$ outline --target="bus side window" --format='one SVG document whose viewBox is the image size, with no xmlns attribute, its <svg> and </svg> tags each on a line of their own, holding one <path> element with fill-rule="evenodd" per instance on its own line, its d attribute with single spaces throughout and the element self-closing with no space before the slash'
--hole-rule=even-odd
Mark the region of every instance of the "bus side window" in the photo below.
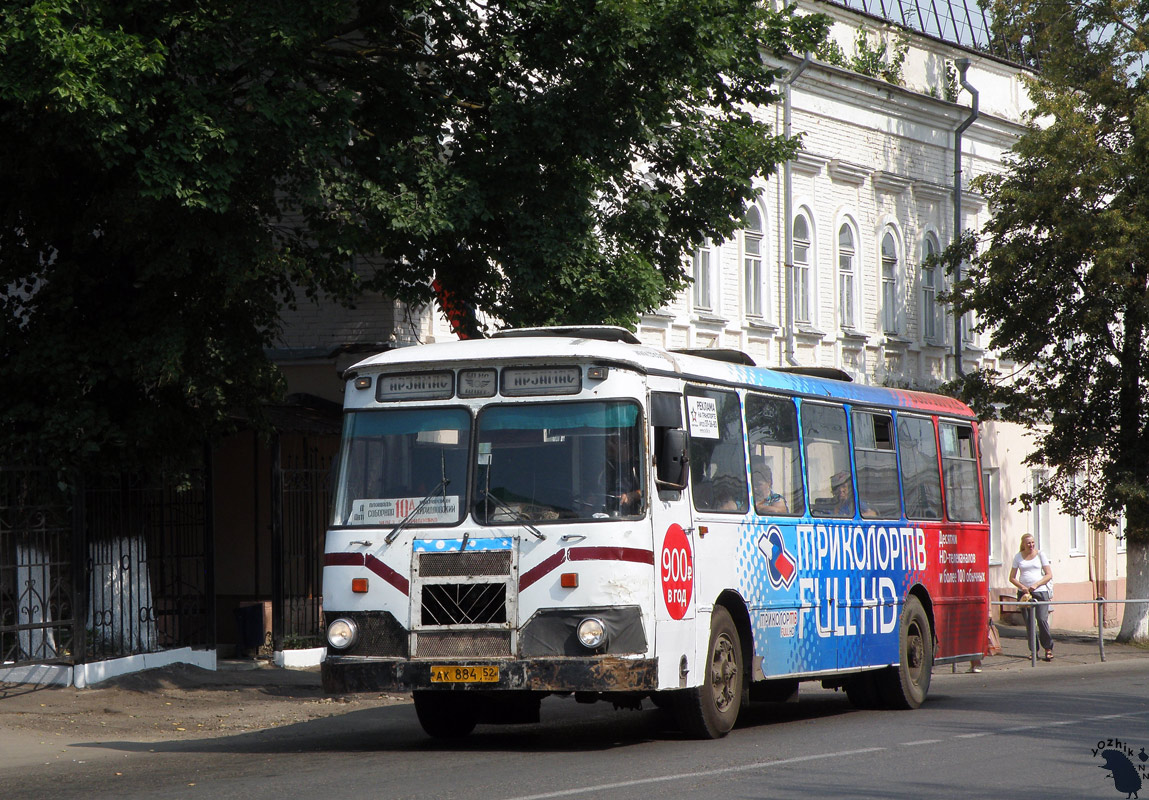
<svg viewBox="0 0 1149 800">
<path fill-rule="evenodd" d="M 937 448 L 932 419 L 899 414 L 897 426 L 897 441 L 906 513 L 907 518 L 918 520 L 941 520 L 941 484 L 938 469 Z"/>
<path fill-rule="evenodd" d="M 978 473 L 972 426 L 943 422 L 939 426 L 942 456 L 942 463 L 948 518 L 955 521 L 981 521 L 981 512 L 978 494 Z"/>
<path fill-rule="evenodd" d="M 689 387 L 687 393 L 690 429 L 690 472 L 694 504 L 698 510 L 745 514 L 749 508 L 741 406 L 735 392 Z"/>
<path fill-rule="evenodd" d="M 750 452 L 751 486 L 755 511 L 761 515 L 801 515 L 805 510 L 800 451 L 797 432 L 797 415 L 794 403 L 791 399 L 748 393 L 746 399 L 746 419 Z"/>
<path fill-rule="evenodd" d="M 807 482 L 811 499 L 811 514 L 816 517 L 854 518 L 855 511 L 845 409 L 840 406 L 827 405 L 804 402 L 801 407 L 802 440 L 806 458 Z"/>
<path fill-rule="evenodd" d="M 901 502 L 896 459 L 894 448 L 892 417 L 887 413 L 878 413 L 867 411 L 852 411 L 855 462 L 857 473 L 858 495 L 864 515 L 867 508 L 872 509 L 872 517 L 884 519 L 897 519 L 901 517 Z"/>
</svg>

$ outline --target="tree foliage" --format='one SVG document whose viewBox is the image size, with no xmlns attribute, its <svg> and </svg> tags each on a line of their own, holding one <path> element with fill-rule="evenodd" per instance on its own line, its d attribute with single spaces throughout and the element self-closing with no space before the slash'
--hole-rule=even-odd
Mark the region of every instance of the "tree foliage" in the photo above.
<svg viewBox="0 0 1149 800">
<path fill-rule="evenodd" d="M 7 0 L 0 4 L 0 208 L 0 395 L 6 456 L 44 461 L 129 460 L 187 451 L 221 430 L 236 410 L 253 411 L 279 390 L 280 378 L 263 353 L 277 336 L 280 307 L 297 293 L 348 301 L 369 288 L 415 304 L 430 300 L 430 278 L 509 325 L 589 321 L 630 324 L 684 286 L 683 254 L 702 240 L 732 234 L 759 175 L 766 175 L 798 147 L 772 131 L 758 109 L 774 101 L 776 73 L 762 57 L 812 49 L 825 34 L 826 18 L 771 11 L 756 0 L 457 0 L 236 2 L 167 0 Z"/>
<path fill-rule="evenodd" d="M 1054 468 L 1051 479 L 1025 499 L 1037 502 L 1058 497 L 1066 510 L 1108 529 L 1124 514 L 1128 539 L 1129 597 L 1146 597 L 1149 544 L 1149 237 L 1149 91 L 1145 70 L 1149 29 L 1149 4 L 1142 2 L 1001 2 L 992 4 L 1000 35 L 1022 42 L 1042 65 L 1030 88 L 1035 105 L 1030 126 L 1007 158 L 1004 173 L 982 177 L 978 183 L 992 206 L 993 217 L 983 230 L 983 250 L 974 256 L 967 277 L 955 288 L 959 311 L 975 309 L 993 347 L 1018 367 L 1006 377 L 986 370 L 966 376 L 965 395 L 985 411 L 992 405 L 1006 418 L 1039 427 L 1038 440 L 1028 462 Z M 1145 607 L 1129 606 L 1121 635 L 1145 634 Z M 963 243 L 967 256 L 977 248 L 969 238 Z"/>
</svg>

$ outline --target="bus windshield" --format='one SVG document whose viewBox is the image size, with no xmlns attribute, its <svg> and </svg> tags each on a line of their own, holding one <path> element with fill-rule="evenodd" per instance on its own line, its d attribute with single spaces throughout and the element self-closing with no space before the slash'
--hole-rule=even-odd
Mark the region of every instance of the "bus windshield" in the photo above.
<svg viewBox="0 0 1149 800">
<path fill-rule="evenodd" d="M 632 402 L 584 402 L 499 405 L 486 408 L 478 416 L 474 508 L 475 519 L 481 524 L 504 524 L 519 521 L 590 520 L 641 516 L 645 507 L 642 423 L 638 405 Z"/>
<path fill-rule="evenodd" d="M 423 503 L 422 508 L 407 521 L 407 525 L 449 525 L 458 523 L 462 518 L 467 478 L 466 469 L 471 427 L 471 414 L 461 407 L 357 412 L 347 413 L 344 424 L 341 462 L 333 523 L 338 526 L 351 525 L 396 526 Z"/>
</svg>

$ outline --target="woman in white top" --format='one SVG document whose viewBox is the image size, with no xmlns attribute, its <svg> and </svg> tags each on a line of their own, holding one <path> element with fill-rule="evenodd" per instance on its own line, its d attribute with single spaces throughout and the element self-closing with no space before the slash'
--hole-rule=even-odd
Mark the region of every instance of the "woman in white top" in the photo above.
<svg viewBox="0 0 1149 800">
<path fill-rule="evenodd" d="M 1019 552 L 1013 558 L 1009 580 L 1018 590 L 1017 595 L 1019 600 L 1029 594 L 1035 601 L 1049 601 L 1052 597 L 1052 570 L 1049 560 L 1037 547 L 1034 538 L 1031 534 L 1025 534 L 1022 538 Z M 1053 643 L 1049 627 L 1049 605 L 1040 604 L 1035 607 L 1033 615 L 1026 613 L 1027 641 L 1033 642 L 1032 625 L 1036 616 L 1039 644 L 1045 649 L 1045 661 L 1052 661 Z"/>
</svg>

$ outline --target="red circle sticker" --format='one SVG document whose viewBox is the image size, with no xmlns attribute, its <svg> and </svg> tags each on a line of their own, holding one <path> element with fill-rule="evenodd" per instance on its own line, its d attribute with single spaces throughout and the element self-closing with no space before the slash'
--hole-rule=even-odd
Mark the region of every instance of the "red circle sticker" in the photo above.
<svg viewBox="0 0 1149 800">
<path fill-rule="evenodd" d="M 678 621 L 684 617 L 691 602 L 693 585 L 693 562 L 690 542 L 683 528 L 677 524 L 672 524 L 668 529 L 664 538 L 661 555 L 661 579 L 663 598 L 670 616 Z"/>
</svg>

